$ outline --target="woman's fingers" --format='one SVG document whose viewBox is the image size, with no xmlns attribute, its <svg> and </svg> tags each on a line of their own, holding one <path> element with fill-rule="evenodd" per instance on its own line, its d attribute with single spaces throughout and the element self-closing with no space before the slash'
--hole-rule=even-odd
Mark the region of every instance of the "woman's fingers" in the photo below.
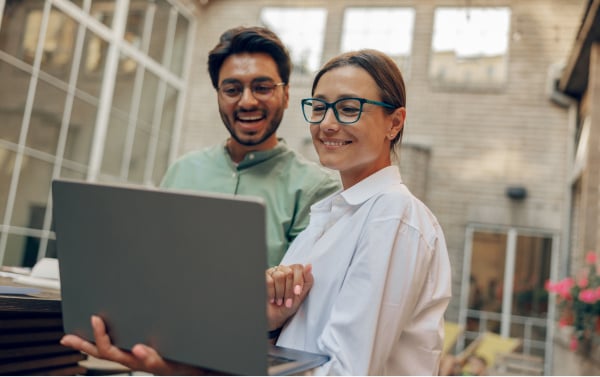
<svg viewBox="0 0 600 377">
<path fill-rule="evenodd" d="M 289 266 L 283 265 L 272 267 L 266 270 L 267 295 L 269 303 L 274 304 L 279 306 L 283 305 L 289 308 L 293 306 L 295 300 L 304 292 L 311 288 L 313 280 L 311 271 L 312 267 L 311 265 L 294 264 Z"/>
<path fill-rule="evenodd" d="M 307 264 L 303 266 L 302 274 L 303 273 L 302 277 L 304 284 L 302 288 L 302 292 L 301 293 L 307 294 L 310 290 L 312 287 L 314 283 L 314 278 L 312 274 L 312 264 Z"/>
<path fill-rule="evenodd" d="M 280 265 L 276 267 L 271 276 L 273 277 L 275 284 L 275 301 L 278 306 L 285 304 L 286 294 L 287 280 L 292 271 L 289 266 Z"/>
</svg>

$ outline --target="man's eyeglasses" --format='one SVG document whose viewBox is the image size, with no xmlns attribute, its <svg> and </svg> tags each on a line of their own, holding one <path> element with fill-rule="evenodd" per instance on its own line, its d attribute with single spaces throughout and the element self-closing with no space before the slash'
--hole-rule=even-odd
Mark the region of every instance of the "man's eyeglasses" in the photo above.
<svg viewBox="0 0 600 377">
<path fill-rule="evenodd" d="M 303 114 L 306 121 L 311 124 L 317 124 L 322 122 L 329 108 L 331 108 L 338 122 L 345 125 L 352 124 L 359 120 L 365 103 L 381 106 L 386 108 L 395 109 L 396 107 L 386 103 L 378 101 L 370 100 L 363 98 L 342 98 L 334 102 L 330 103 L 317 98 L 307 98 L 301 100 Z"/>
<path fill-rule="evenodd" d="M 273 94 L 276 87 L 287 85 L 283 82 L 277 83 L 270 81 L 252 81 L 249 87 L 254 97 L 258 100 L 268 100 Z M 219 93 L 227 100 L 233 102 L 238 100 L 242 97 L 245 87 L 241 82 L 235 81 L 223 83 L 218 89 Z"/>
</svg>

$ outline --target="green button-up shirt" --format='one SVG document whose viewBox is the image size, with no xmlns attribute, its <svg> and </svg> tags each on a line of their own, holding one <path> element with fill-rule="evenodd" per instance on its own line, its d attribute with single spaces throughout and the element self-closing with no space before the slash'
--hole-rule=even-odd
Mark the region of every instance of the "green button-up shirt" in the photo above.
<svg viewBox="0 0 600 377">
<path fill-rule="evenodd" d="M 187 154 L 173 164 L 168 170 L 161 184 L 165 188 L 185 189 L 264 197 L 266 202 L 268 262 L 269 266 L 278 265 L 291 242 L 308 224 L 310 205 L 341 188 L 341 184 L 337 175 L 306 159 L 291 149 L 280 139 L 278 144 L 274 149 L 248 153 L 240 164 L 233 163 L 225 147 L 225 143 Z"/>
</svg>

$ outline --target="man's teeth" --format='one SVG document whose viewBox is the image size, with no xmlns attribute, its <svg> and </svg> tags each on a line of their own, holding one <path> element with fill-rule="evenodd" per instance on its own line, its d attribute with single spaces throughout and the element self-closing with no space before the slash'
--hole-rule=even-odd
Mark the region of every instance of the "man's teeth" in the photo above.
<svg viewBox="0 0 600 377">
<path fill-rule="evenodd" d="M 237 118 L 241 121 L 256 121 L 262 119 L 262 116 L 256 116 L 254 117 L 239 117 Z"/>
<path fill-rule="evenodd" d="M 327 146 L 342 146 L 350 143 L 347 141 L 323 141 L 323 145 L 324 144 Z"/>
</svg>

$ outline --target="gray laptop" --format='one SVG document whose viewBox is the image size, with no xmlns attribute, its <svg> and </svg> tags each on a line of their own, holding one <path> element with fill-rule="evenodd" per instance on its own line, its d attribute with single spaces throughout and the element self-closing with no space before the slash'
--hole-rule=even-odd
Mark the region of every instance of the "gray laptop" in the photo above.
<svg viewBox="0 0 600 377">
<path fill-rule="evenodd" d="M 54 180 L 52 185 L 54 218 L 60 274 L 64 331 L 94 340 L 89 317 L 96 313 L 105 319 L 113 343 L 124 350 L 138 343 L 152 345 L 165 358 L 226 373 L 253 375 L 297 374 L 320 365 L 329 359 L 325 356 L 271 346 L 267 342 L 265 271 L 266 265 L 266 213 L 263 201 L 259 198 L 217 194 L 157 190 L 135 186 L 100 184 L 69 180 Z"/>
</svg>

